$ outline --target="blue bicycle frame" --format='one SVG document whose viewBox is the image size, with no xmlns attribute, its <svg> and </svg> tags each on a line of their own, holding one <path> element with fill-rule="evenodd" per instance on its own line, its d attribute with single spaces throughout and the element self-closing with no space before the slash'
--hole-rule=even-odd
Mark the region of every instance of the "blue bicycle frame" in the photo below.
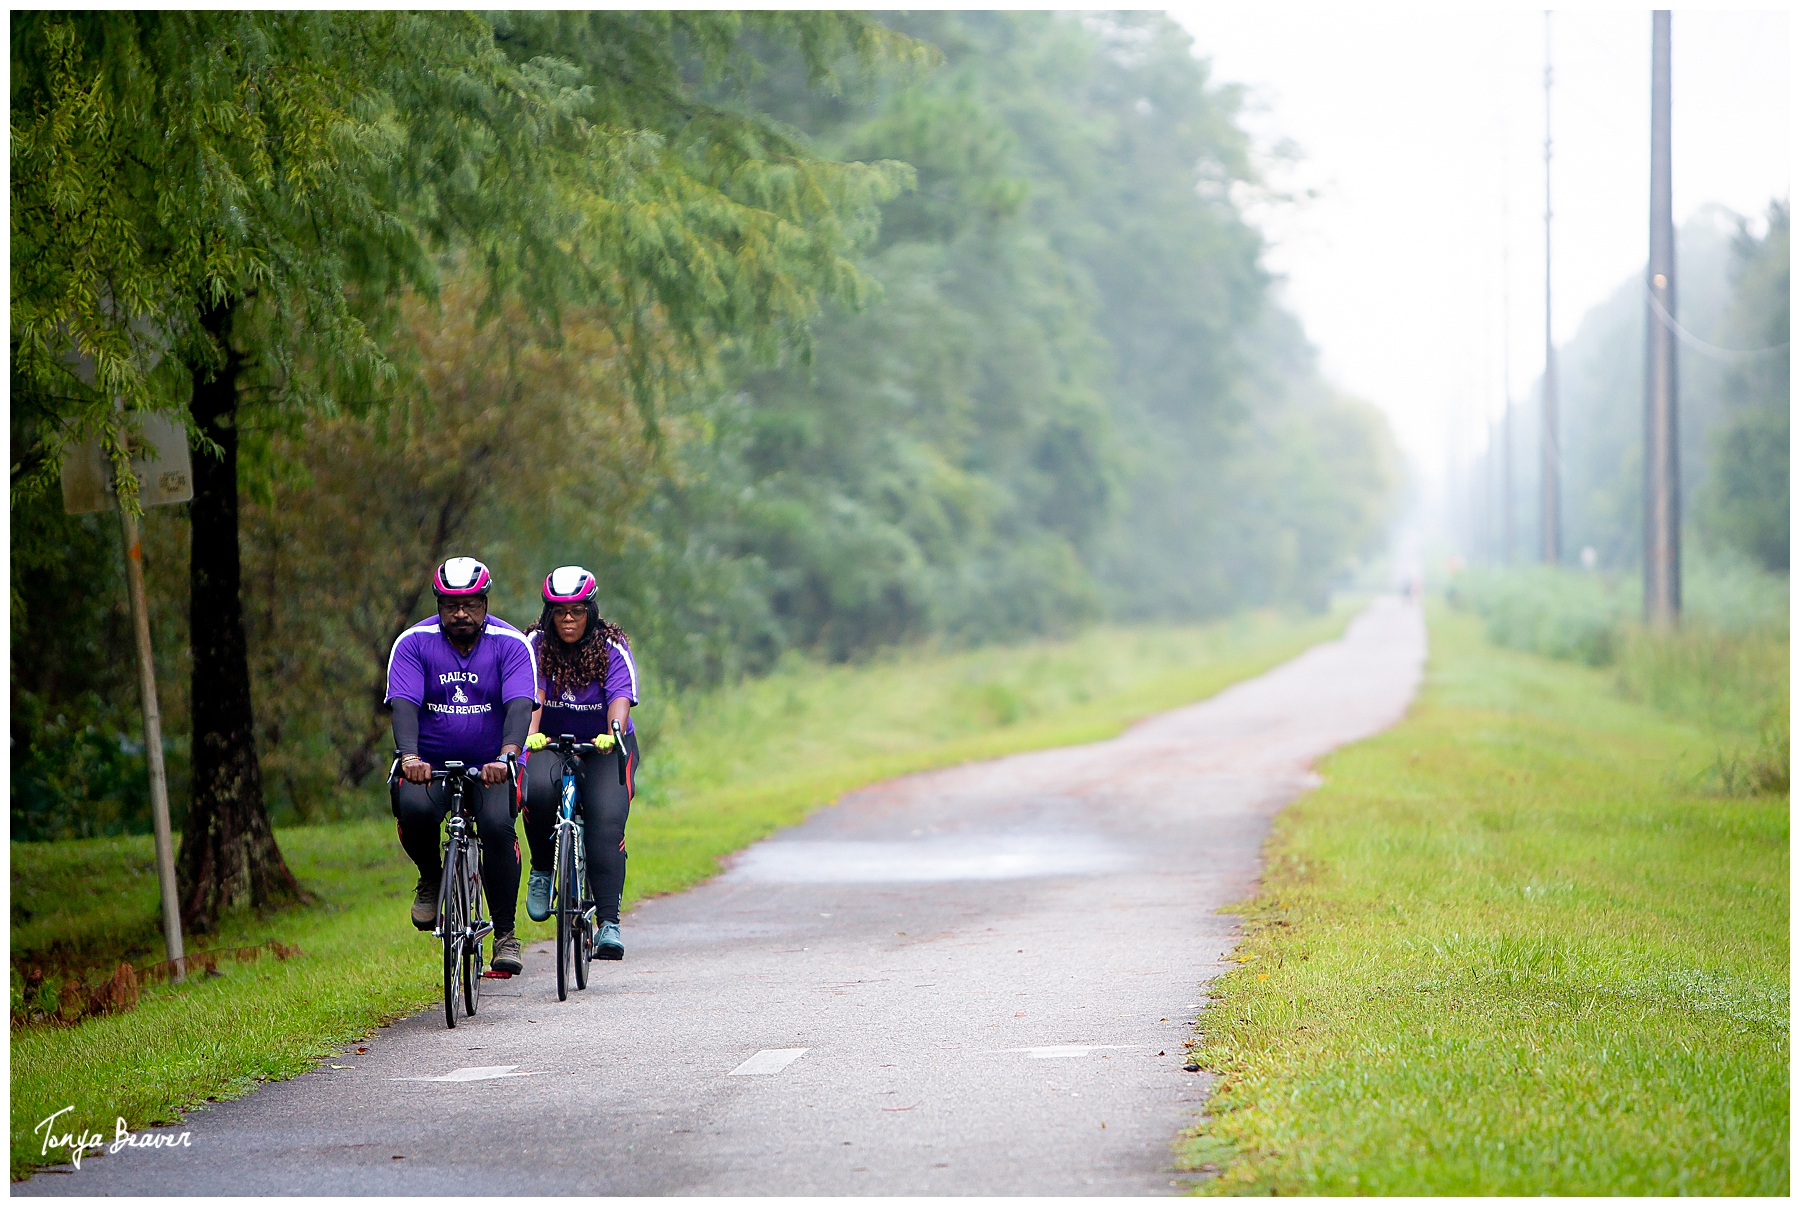
<svg viewBox="0 0 1800 1207">
<path fill-rule="evenodd" d="M 562 758 L 561 795 L 557 819 L 553 828 L 554 857 L 552 891 L 552 905 L 557 921 L 557 980 L 559 1000 L 566 1000 L 570 970 L 574 972 L 575 988 L 585 989 L 594 933 L 595 902 L 589 899 L 585 869 L 584 823 L 577 805 L 576 756 L 597 751 L 594 743 L 577 743 L 571 735 L 563 735 L 542 747 L 544 753 L 555 752 Z"/>
</svg>

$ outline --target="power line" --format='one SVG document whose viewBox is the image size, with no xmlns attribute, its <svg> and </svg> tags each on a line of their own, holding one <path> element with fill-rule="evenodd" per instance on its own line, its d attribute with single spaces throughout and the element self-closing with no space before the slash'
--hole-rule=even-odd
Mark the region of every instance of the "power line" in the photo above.
<svg viewBox="0 0 1800 1207">
<path fill-rule="evenodd" d="M 1645 293 L 1651 309 L 1657 320 L 1686 345 L 1696 351 L 1724 361 L 1747 360 L 1788 350 L 1790 346 L 1789 341 L 1759 349 L 1727 349 L 1703 341 L 1683 327 L 1665 309 L 1650 286 L 1646 284 Z"/>
</svg>

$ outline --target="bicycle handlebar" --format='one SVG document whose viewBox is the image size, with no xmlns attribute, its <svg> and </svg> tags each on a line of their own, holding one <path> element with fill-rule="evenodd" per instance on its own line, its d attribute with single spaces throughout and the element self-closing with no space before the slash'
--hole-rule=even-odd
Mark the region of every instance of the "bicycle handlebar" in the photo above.
<svg viewBox="0 0 1800 1207">
<path fill-rule="evenodd" d="M 605 752 L 594 742 L 577 742 L 572 734 L 564 734 L 554 739 L 546 738 L 545 744 L 538 750 L 558 753 L 566 757 L 572 755 L 584 755 Z M 619 753 L 619 784 L 628 785 L 628 767 L 629 753 L 623 743 L 623 734 L 620 723 L 616 720 L 612 722 L 612 749 Z"/>
<path fill-rule="evenodd" d="M 485 764 L 465 765 L 451 760 L 441 768 L 434 768 L 430 775 L 431 782 L 442 782 L 457 775 L 475 782 L 480 782 Z M 507 764 L 509 779 L 516 784 L 519 779 L 517 755 L 505 754 L 494 760 Z M 400 776 L 400 769 L 405 756 L 396 750 L 387 781 L 392 785 Z"/>
<path fill-rule="evenodd" d="M 565 755 L 586 755 L 600 752 L 599 747 L 593 742 L 577 742 L 572 734 L 565 734 L 553 739 L 549 739 L 540 750 L 554 752 Z"/>
</svg>

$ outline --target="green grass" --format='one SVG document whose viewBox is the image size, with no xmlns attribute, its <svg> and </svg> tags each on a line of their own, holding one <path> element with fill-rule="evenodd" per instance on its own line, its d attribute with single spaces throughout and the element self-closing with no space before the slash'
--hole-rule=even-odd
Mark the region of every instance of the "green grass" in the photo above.
<svg viewBox="0 0 1800 1207">
<path fill-rule="evenodd" d="M 826 667 L 794 660 L 765 678 L 712 694 L 680 717 L 661 715 L 632 821 L 627 902 L 688 887 L 716 873 L 719 858 L 796 821 L 851 788 L 894 775 L 1027 750 L 1106 738 L 1141 716 L 1206 697 L 1342 632 L 1348 607 L 1318 618 L 1259 615 L 1198 627 L 1100 629 L 1075 639 L 948 654 L 914 650 L 861 666 Z M 264 917 L 235 916 L 207 946 L 237 947 L 274 939 L 303 949 L 296 959 L 220 963 L 220 975 L 147 990 L 138 1009 L 69 1026 L 14 1027 L 11 1038 L 12 1172 L 16 1179 L 43 1162 L 32 1126 L 66 1104 L 76 1108 L 57 1125 L 112 1133 L 115 1115 L 133 1127 L 170 1122 L 198 1103 L 241 1095 L 262 1081 L 295 1076 L 380 1024 L 435 1004 L 439 997 L 437 962 L 403 918 L 415 874 L 396 842 L 391 821 L 383 819 L 279 830 L 281 848 L 315 903 Z M 142 964 L 159 957 L 156 883 L 148 837 L 11 845 L 13 989 L 15 1011 L 21 1004 L 21 971 L 37 963 L 106 972 L 122 957 Z M 527 922 L 520 908 L 523 937 L 548 937 L 551 927 Z"/>
<path fill-rule="evenodd" d="M 1200 1063 L 1221 1075 L 1208 1115 L 1183 1143 L 1188 1167 L 1216 1172 L 1202 1192 L 1305 1194 L 1787 1194 L 1789 1183 L 1788 801 L 1785 794 L 1734 798 L 1717 793 L 1706 772 L 1717 753 L 1717 729 L 1625 698 L 1618 674 L 1498 648 L 1483 640 L 1477 618 L 1434 608 L 1427 685 L 1400 727 L 1329 757 L 1323 787 L 1290 807 L 1276 823 L 1262 894 L 1246 905 L 1242 964 L 1216 983 L 1196 1041 Z"/>
</svg>

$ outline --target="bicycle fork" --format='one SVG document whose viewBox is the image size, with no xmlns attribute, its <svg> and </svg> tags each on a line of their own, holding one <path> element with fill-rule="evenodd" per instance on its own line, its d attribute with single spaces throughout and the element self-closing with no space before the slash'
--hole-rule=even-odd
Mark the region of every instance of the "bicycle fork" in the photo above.
<svg viewBox="0 0 1800 1207">
<path fill-rule="evenodd" d="M 453 912 L 457 914 L 465 942 L 480 943 L 493 929 L 492 923 L 479 917 L 481 900 L 479 863 L 480 855 L 479 844 L 471 840 L 466 819 L 453 814 L 447 824 L 448 832 L 441 862 L 441 881 L 437 924 L 432 933 L 435 938 L 445 938 L 445 923 Z M 452 893 L 463 893 L 462 908 L 452 911 Z M 453 860 L 459 869 L 464 869 L 458 878 L 449 875 L 454 853 L 458 857 Z"/>
<path fill-rule="evenodd" d="M 562 806 L 557 829 L 572 829 L 573 840 L 571 846 L 574 862 L 575 879 L 581 897 L 575 904 L 582 924 L 592 931 L 594 903 L 589 900 L 588 886 L 585 873 L 585 850 L 584 823 L 576 804 L 576 790 L 574 775 L 566 770 L 562 782 Z M 560 840 L 556 849 L 560 850 Z"/>
</svg>

